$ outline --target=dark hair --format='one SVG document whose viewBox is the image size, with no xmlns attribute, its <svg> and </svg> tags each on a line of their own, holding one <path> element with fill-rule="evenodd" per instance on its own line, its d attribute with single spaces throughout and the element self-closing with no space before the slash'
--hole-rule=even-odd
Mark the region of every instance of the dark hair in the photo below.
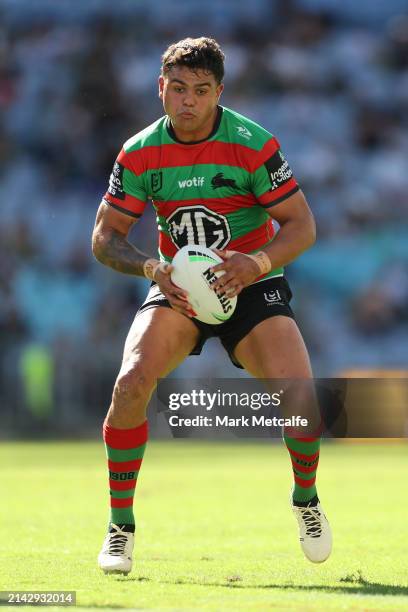
<svg viewBox="0 0 408 612">
<path fill-rule="evenodd" d="M 198 38 L 187 38 L 180 41 L 169 46 L 162 56 L 162 75 L 166 74 L 173 66 L 185 66 L 193 71 L 202 70 L 213 74 L 218 84 L 221 83 L 224 76 L 224 62 L 225 56 L 217 42 L 213 39 L 204 37 Z"/>
</svg>

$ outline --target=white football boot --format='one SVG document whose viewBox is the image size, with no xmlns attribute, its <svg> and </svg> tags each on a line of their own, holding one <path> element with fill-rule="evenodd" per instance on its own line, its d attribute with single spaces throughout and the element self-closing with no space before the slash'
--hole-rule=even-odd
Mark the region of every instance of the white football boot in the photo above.
<svg viewBox="0 0 408 612">
<path fill-rule="evenodd" d="M 117 573 L 128 574 L 132 568 L 132 555 L 134 544 L 134 533 L 122 531 L 119 526 L 111 523 L 110 527 L 115 530 L 108 533 L 104 541 L 102 549 L 98 557 L 98 565 L 106 574 L 111 573 Z"/>
<path fill-rule="evenodd" d="M 302 549 L 307 559 L 314 563 L 323 563 L 329 556 L 332 549 L 332 535 L 330 526 L 321 506 L 319 502 L 314 506 L 309 505 L 305 507 L 295 506 L 291 500 L 292 509 L 299 525 L 299 537 Z"/>
</svg>

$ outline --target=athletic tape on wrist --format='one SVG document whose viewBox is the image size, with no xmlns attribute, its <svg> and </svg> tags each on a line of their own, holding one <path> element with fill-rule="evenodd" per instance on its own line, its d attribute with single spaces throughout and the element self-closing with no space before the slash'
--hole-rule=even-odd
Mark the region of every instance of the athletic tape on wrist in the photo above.
<svg viewBox="0 0 408 612">
<path fill-rule="evenodd" d="M 258 266 L 260 270 L 261 275 L 267 274 L 271 269 L 271 262 L 268 256 L 265 252 L 261 251 L 260 251 L 255 254 L 247 254 L 247 256 L 251 258 Z"/>
<path fill-rule="evenodd" d="M 267 254 L 263 251 L 260 251 L 255 254 L 243 254 L 253 260 L 258 266 L 260 271 L 260 274 L 263 275 L 267 273 L 271 270 L 272 266 L 271 267 L 271 262 Z M 240 252 L 236 251 L 228 250 L 225 251 L 225 255 L 228 259 Z"/>
<path fill-rule="evenodd" d="M 151 280 L 154 280 L 154 277 L 157 270 L 161 264 L 161 262 L 155 259 L 151 258 L 149 258 L 144 262 L 143 267 L 143 272 L 145 277 Z"/>
</svg>

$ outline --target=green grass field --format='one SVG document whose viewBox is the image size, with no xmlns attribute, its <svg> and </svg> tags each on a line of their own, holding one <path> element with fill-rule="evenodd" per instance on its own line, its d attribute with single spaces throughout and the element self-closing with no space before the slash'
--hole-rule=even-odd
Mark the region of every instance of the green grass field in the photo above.
<svg viewBox="0 0 408 612">
<path fill-rule="evenodd" d="M 320 496 L 334 532 L 334 552 L 325 564 L 315 566 L 304 559 L 297 540 L 297 527 L 287 504 L 291 478 L 287 453 L 283 445 L 202 443 L 197 441 L 150 442 L 139 481 L 136 499 L 138 529 L 134 571 L 127 576 L 106 576 L 96 567 L 96 558 L 105 533 L 107 518 L 107 500 L 104 449 L 99 443 L 2 443 L 0 447 L 0 466 L 2 497 L 2 519 L 0 523 L 0 590 L 76 590 L 78 607 L 90 609 L 97 608 L 241 610 L 408 610 L 408 486 L 408 444 L 323 444 L 318 480 Z"/>
</svg>

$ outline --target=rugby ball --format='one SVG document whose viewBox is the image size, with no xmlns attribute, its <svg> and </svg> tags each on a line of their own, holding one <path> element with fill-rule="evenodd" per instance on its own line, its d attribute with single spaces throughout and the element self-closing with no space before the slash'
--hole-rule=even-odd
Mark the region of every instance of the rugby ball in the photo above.
<svg viewBox="0 0 408 612">
<path fill-rule="evenodd" d="M 189 302 L 197 314 L 196 318 L 202 322 L 214 325 L 220 324 L 228 320 L 234 312 L 237 301 L 237 297 L 229 298 L 222 291 L 216 292 L 212 290 L 211 286 L 224 272 L 211 273 L 211 268 L 223 260 L 210 249 L 197 245 L 191 244 L 183 247 L 177 252 L 172 261 L 174 269 L 170 275 L 173 283 L 187 292 L 189 296 Z"/>
</svg>

